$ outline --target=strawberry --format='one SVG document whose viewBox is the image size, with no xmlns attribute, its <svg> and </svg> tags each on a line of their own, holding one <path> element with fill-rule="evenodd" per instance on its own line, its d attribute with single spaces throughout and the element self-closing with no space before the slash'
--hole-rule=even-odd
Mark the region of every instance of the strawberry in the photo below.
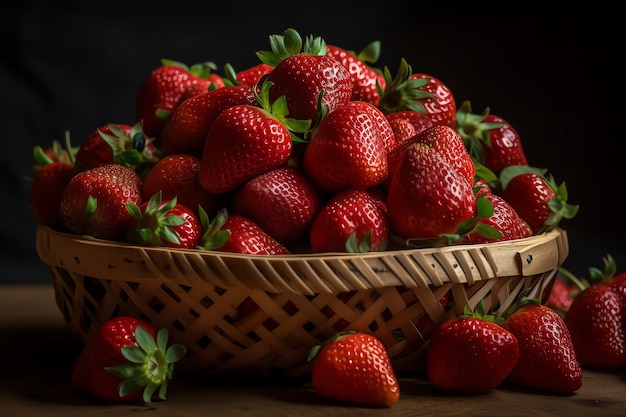
<svg viewBox="0 0 626 417">
<path fill-rule="evenodd" d="M 376 197 L 363 189 L 346 189 L 336 194 L 321 210 L 312 223 L 309 234 L 311 249 L 313 253 L 328 252 L 349 252 L 354 253 L 376 251 L 381 251 L 386 249 L 389 236 L 389 226 L 387 216 L 378 203 Z"/>
<path fill-rule="evenodd" d="M 428 379 L 435 388 L 446 391 L 475 394 L 491 391 L 504 382 L 514 368 L 520 355 L 517 337 L 501 326 L 494 315 L 484 314 L 484 307 L 481 300 L 474 313 L 466 306 L 463 315 L 445 321 L 436 328 L 428 343 L 426 365 Z"/>
<path fill-rule="evenodd" d="M 141 188 L 143 184 L 142 180 L 134 170 L 125 166 L 114 163 L 82 171 L 70 179 L 61 196 L 60 211 L 68 228 L 72 233 L 90 235 L 101 239 L 116 240 L 121 240 L 126 229 L 127 223 L 131 216 L 125 205 L 129 203 L 140 204 L 142 200 Z"/>
<path fill-rule="evenodd" d="M 384 72 L 386 87 L 382 94 L 378 107 L 386 114 L 409 110 L 416 111 L 427 115 L 435 125 L 441 124 L 454 128 L 456 124 L 456 101 L 450 88 L 440 80 L 430 75 L 423 73 L 413 73 L 412 67 L 402 58 L 396 75 L 393 79 L 389 69 L 385 67 Z"/>
<path fill-rule="evenodd" d="M 202 232 L 200 222 L 193 210 L 178 202 L 176 197 L 169 200 L 163 200 L 160 190 L 152 196 L 149 200 L 145 201 L 139 206 L 133 203 L 128 203 L 126 207 L 132 217 L 129 221 L 125 240 L 132 243 L 149 246 L 193 249 L 199 245 Z"/>
<path fill-rule="evenodd" d="M 488 107 L 480 115 L 472 113 L 470 101 L 464 101 L 456 114 L 456 129 L 462 137 L 472 157 L 498 175 L 501 170 L 510 165 L 523 165 L 527 167 L 528 163 L 519 134 L 511 124 L 499 116 L 489 113 Z"/>
<path fill-rule="evenodd" d="M 357 187 L 366 188 L 380 184 L 387 178 L 388 172 L 387 157 L 387 146 L 384 140 L 389 137 L 381 135 L 381 130 L 372 117 L 370 112 L 362 107 L 352 104 L 346 104 L 329 113 L 312 133 L 309 143 L 304 152 L 302 169 L 316 186 L 325 191 L 336 192 L 344 189 Z M 386 135 L 394 136 L 390 127 L 385 120 L 387 131 Z"/>
<path fill-rule="evenodd" d="M 199 180 L 200 164 L 200 159 L 196 156 L 185 154 L 164 156 L 155 164 L 145 178 L 142 193 L 143 200 L 147 201 L 152 196 L 160 191 L 163 199 L 171 200 L 176 197 L 179 203 L 193 210 L 198 215 L 198 208 L 202 207 L 207 213 L 216 213 L 220 207 L 222 200 L 221 196 L 208 193 L 200 184 Z"/>
<path fill-rule="evenodd" d="M 207 91 L 213 82 L 207 78 L 211 70 L 215 68 L 215 64 L 211 62 L 196 64 L 191 67 L 179 62 L 164 59 L 159 67 L 155 68 L 142 83 L 138 91 L 136 99 L 136 120 L 141 121 L 146 135 L 150 137 L 158 137 L 164 120 L 179 102 L 182 95 L 188 88 L 193 88 L 197 91 Z"/>
<path fill-rule="evenodd" d="M 113 402 L 131 402 L 142 400 L 146 403 L 151 403 L 155 392 L 161 400 L 166 400 L 167 384 L 172 378 L 175 363 L 186 355 L 186 348 L 179 344 L 167 346 L 168 336 L 167 328 L 157 331 L 152 325 L 140 319 L 127 316 L 118 316 L 107 321 L 90 337 L 73 366 L 72 375 L 72 382 L 77 389 L 101 399 Z"/>
<path fill-rule="evenodd" d="M 385 116 L 392 126 L 393 126 L 392 122 L 397 119 L 404 120 L 411 124 L 416 132 L 411 136 L 405 134 L 403 139 L 396 137 L 396 142 L 399 144 L 403 143 L 415 135 L 435 125 L 434 124 L 431 118 L 427 115 L 418 111 L 410 110 L 405 110 L 386 114 Z"/>
<path fill-rule="evenodd" d="M 323 205 L 323 199 L 321 194 L 301 171 L 291 166 L 277 168 L 252 179 L 237 190 L 232 203 L 232 213 L 247 217 L 256 223 L 273 238 L 286 245 L 292 244 L 306 236 L 313 220 Z"/>
<path fill-rule="evenodd" d="M 408 118 L 396 117 L 398 118 L 389 119 L 388 121 L 391 128 L 394 134 L 395 141 L 398 146 L 402 144 L 407 142 L 417 134 L 417 130 L 414 125 L 410 122 Z"/>
<path fill-rule="evenodd" d="M 33 180 L 29 198 L 29 206 L 31 213 L 37 222 L 48 226 L 55 229 L 62 229 L 64 226 L 64 220 L 60 213 L 61 196 L 66 186 L 74 175 L 74 167 L 72 164 L 60 162 L 52 162 L 41 167 L 35 174 Z"/>
<path fill-rule="evenodd" d="M 394 133 L 389 121 L 381 110 L 373 104 L 365 101 L 356 101 L 352 100 L 344 105 L 348 106 L 352 106 L 357 108 L 371 117 L 378 131 L 378 134 L 385 146 L 386 153 L 396 148 L 397 144 Z"/>
<path fill-rule="evenodd" d="M 298 32 L 290 28 L 285 30 L 283 35 L 274 35 L 270 36 L 271 51 L 261 51 L 256 53 L 261 61 L 275 68 L 267 76 L 266 80 L 273 84 L 270 90 L 270 100 L 274 101 L 284 95 L 289 111 L 289 117 L 298 120 L 310 120 L 314 126 L 326 111 L 330 112 L 349 101 L 352 95 L 353 82 L 349 71 L 335 58 L 327 55 L 327 49 L 325 41 L 319 37 L 307 37 L 304 44 Z"/>
<path fill-rule="evenodd" d="M 290 254 L 289 250 L 279 242 L 268 234 L 257 224 L 244 216 L 232 214 L 227 216 L 220 231 L 228 231 L 229 235 L 224 244 L 214 249 L 218 251 L 247 254 L 272 255 Z"/>
<path fill-rule="evenodd" d="M 255 87 L 262 77 L 272 71 L 274 67 L 265 63 L 261 63 L 237 72 L 236 72 L 230 64 L 225 64 L 225 72 L 227 75 L 230 82 L 234 85 L 240 85 L 252 87 Z"/>
<path fill-rule="evenodd" d="M 545 304 L 551 308 L 552 308 L 564 317 L 571 306 L 573 300 L 581 290 L 576 284 L 567 282 L 565 278 L 560 278 L 560 274 L 554 281 L 548 298 Z"/>
<path fill-rule="evenodd" d="M 160 136 L 160 145 L 163 155 L 182 154 L 201 155 L 206 135 L 210 126 L 223 110 L 231 106 L 245 104 L 257 104 L 250 86 L 229 86 L 200 93 L 186 100 L 172 110 L 168 118 L 164 121 Z"/>
<path fill-rule="evenodd" d="M 577 391 L 582 385 L 582 370 L 573 344 L 571 335 L 562 317 L 554 310 L 544 305 L 540 304 L 539 300 L 522 300 L 526 292 L 521 292 L 519 302 L 513 303 L 506 313 L 503 326 L 515 335 L 518 340 L 520 354 L 517 364 L 506 381 L 518 386 L 555 393 L 569 393 Z"/>
<path fill-rule="evenodd" d="M 383 74 L 368 65 L 374 63 L 378 60 L 380 53 L 380 41 L 374 41 L 367 46 L 364 50 L 357 54 L 335 45 L 327 45 L 327 55 L 331 56 L 338 60 L 349 72 L 353 83 L 352 90 L 351 101 L 364 101 L 377 106 L 380 100 L 380 96 L 377 85 L 384 90 L 386 83 Z"/>
<path fill-rule="evenodd" d="M 310 351 L 309 359 L 312 363 L 312 385 L 315 391 L 322 397 L 350 404 L 369 407 L 391 407 L 398 401 L 400 394 L 400 387 L 385 347 L 379 339 L 372 335 L 361 332 L 353 332 L 349 331 L 337 334 L 321 345 L 316 346 Z"/>
<path fill-rule="evenodd" d="M 551 230 L 559 225 L 562 219 L 572 219 L 577 214 L 579 206 L 568 203 L 568 195 L 565 181 L 558 186 L 552 176 L 546 176 L 534 171 L 526 172 L 524 167 L 511 166 L 500 172 L 501 189 L 500 194 L 532 228 L 535 234 Z"/>
</svg>

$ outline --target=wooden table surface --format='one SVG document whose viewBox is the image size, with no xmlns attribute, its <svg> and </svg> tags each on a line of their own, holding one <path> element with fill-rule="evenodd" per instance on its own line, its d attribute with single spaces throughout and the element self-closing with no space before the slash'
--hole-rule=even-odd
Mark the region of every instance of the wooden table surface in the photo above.
<svg viewBox="0 0 626 417">
<path fill-rule="evenodd" d="M 401 376 L 401 395 L 399 402 L 389 409 L 372 409 L 334 403 L 320 398 L 310 386 L 305 378 L 298 380 L 274 380 L 259 378 L 243 381 L 232 378 L 194 376 L 175 374 L 168 391 L 168 399 L 147 405 L 107 404 L 91 400 L 78 393 L 71 384 L 70 372 L 81 346 L 68 330 L 55 303 L 52 287 L 44 285 L 0 286 L 0 350 L 3 360 L 0 370 L 0 417 L 59 416 L 67 417 L 114 416 L 138 415 L 143 412 L 152 417 L 239 416 L 431 416 L 544 416 L 626 416 L 626 369 L 604 372 L 585 370 L 582 389 L 571 395 L 556 395 L 523 391 L 508 387 L 501 387 L 489 393 L 478 395 L 448 395 L 433 390 L 423 375 Z"/>
</svg>

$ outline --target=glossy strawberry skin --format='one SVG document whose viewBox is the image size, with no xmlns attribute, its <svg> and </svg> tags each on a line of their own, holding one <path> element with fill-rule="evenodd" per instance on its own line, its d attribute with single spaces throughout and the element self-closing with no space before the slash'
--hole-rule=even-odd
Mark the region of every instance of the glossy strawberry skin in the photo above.
<svg viewBox="0 0 626 417">
<path fill-rule="evenodd" d="M 29 206 L 31 213 L 37 222 L 59 230 L 64 228 L 64 220 L 60 213 L 61 196 L 66 186 L 74 175 L 74 165 L 61 162 L 54 162 L 41 167 L 34 177 L 29 197 Z"/>
<path fill-rule="evenodd" d="M 234 214 L 230 214 L 221 230 L 229 230 L 231 234 L 223 246 L 216 249 L 218 251 L 246 254 L 263 255 L 277 255 L 288 254 L 291 252 L 278 241 L 269 235 L 257 224 L 246 217 Z"/>
<path fill-rule="evenodd" d="M 331 56 L 338 60 L 349 72 L 353 83 L 352 93 L 350 101 L 363 101 L 378 105 L 380 99 L 380 95 L 377 88 L 377 82 L 384 91 L 386 84 L 384 76 L 378 73 L 359 58 L 353 53 L 335 45 L 327 45 L 327 55 Z"/>
<path fill-rule="evenodd" d="M 247 105 L 236 105 L 228 108 L 222 112 L 211 126 L 207 134 L 202 153 L 199 180 L 204 189 L 213 194 L 220 194 L 232 190 L 257 176 L 287 163 L 293 149 L 293 145 L 289 131 L 282 123 L 273 117 L 266 111 L 258 107 Z"/>
<path fill-rule="evenodd" d="M 483 218 L 478 221 L 494 228 L 500 232 L 501 236 L 497 238 L 488 237 L 476 232 L 472 232 L 464 237 L 464 241 L 469 244 L 490 243 L 526 238 L 533 235 L 533 231 L 526 221 L 522 219 L 510 204 L 501 197 L 492 193 L 486 193 L 485 196 L 492 204 L 494 211 L 493 215 L 488 218 Z"/>
<path fill-rule="evenodd" d="M 545 222 L 553 213 L 547 203 L 554 198 L 556 194 L 554 190 L 544 178 L 534 173 L 522 173 L 512 178 L 508 183 L 505 189 L 501 191 L 501 195 L 531 227 L 534 233 L 536 233 L 543 228 Z"/>
<path fill-rule="evenodd" d="M 582 385 L 582 370 L 576 354 L 571 335 L 562 317 L 554 310 L 544 305 L 530 303 L 522 307 L 507 318 L 504 323 L 504 327 L 514 334 L 518 340 L 520 355 L 517 364 L 507 379 L 510 383 L 527 388 L 556 393 L 569 393 L 577 391 Z"/>
<path fill-rule="evenodd" d="M 565 316 L 565 321 L 570 331 L 575 349 L 580 362 L 583 367 L 598 368 L 616 368 L 626 364 L 626 335 L 625 322 L 626 304 L 622 295 L 612 287 L 610 283 L 600 283 L 591 285 L 576 296 L 572 302 Z"/>
<path fill-rule="evenodd" d="M 310 225 L 322 206 L 324 200 L 322 195 L 301 171 L 293 167 L 287 166 L 277 168 L 253 178 L 236 191 L 232 203 L 232 214 L 237 214 L 247 217 L 256 223 L 273 238 L 286 245 L 293 244 L 307 236 Z"/>
<path fill-rule="evenodd" d="M 336 194 L 321 210 L 313 221 L 309 235 L 311 251 L 315 253 L 328 252 L 346 252 L 346 242 L 350 234 L 354 232 L 359 242 L 363 239 L 366 233 L 371 232 L 371 244 L 370 251 L 377 251 L 385 248 L 389 237 L 389 226 L 387 217 L 375 198 L 367 191 L 360 189 L 346 189 Z"/>
<path fill-rule="evenodd" d="M 405 120 L 412 125 L 415 131 L 414 135 L 404 135 L 404 140 L 400 140 L 399 138 L 396 138 L 396 142 L 400 145 L 415 135 L 435 125 L 432 120 L 428 115 L 421 113 L 417 111 L 409 110 L 405 110 L 386 114 L 386 117 L 390 122 L 397 119 Z"/>
<path fill-rule="evenodd" d="M 472 317 L 466 318 L 458 317 L 446 321 L 439 325 L 429 340 L 427 351 L 427 368 L 428 378 L 435 388 L 446 391 L 461 393 L 482 393 L 490 391 L 499 386 L 509 375 L 515 366 L 519 357 L 519 348 L 517 339 L 512 333 L 495 323 Z"/>
<path fill-rule="evenodd" d="M 88 169 L 109 164 L 114 162 L 114 149 L 101 137 L 100 132 L 107 134 L 112 134 L 111 128 L 106 124 L 90 134 L 80 145 L 75 158 L 75 173 L 84 171 Z M 125 124 L 120 126 L 126 134 L 130 134 L 131 126 Z"/>
<path fill-rule="evenodd" d="M 318 96 L 323 89 L 322 103 L 327 106 L 329 112 L 346 103 L 350 100 L 352 93 L 352 80 L 349 73 L 341 63 L 331 56 L 323 55 L 314 55 L 301 53 L 287 57 L 280 61 L 268 75 L 267 80 L 275 84 L 270 88 L 270 101 L 273 102 L 281 96 L 285 96 L 289 112 L 287 117 L 299 120 L 310 120 L 314 123 L 317 119 Z"/>
<path fill-rule="evenodd" d="M 385 347 L 380 340 L 374 336 L 363 333 L 351 333 L 339 337 L 335 340 L 325 343 L 313 359 L 312 378 L 312 386 L 320 396 L 346 403 L 370 407 L 390 407 L 397 403 L 400 396 L 400 388 Z"/>
<path fill-rule="evenodd" d="M 499 173 L 503 168 L 513 165 L 528 165 L 528 161 L 525 154 L 519 134 L 513 126 L 503 118 L 493 114 L 488 114 L 483 121 L 489 123 L 503 123 L 502 127 L 489 130 L 490 147 L 483 142 L 482 145 L 484 153 L 484 165 L 495 173 Z"/>
<path fill-rule="evenodd" d="M 126 209 L 126 203 L 141 204 L 142 200 L 141 188 L 144 182 L 135 171 L 130 168 L 117 164 L 110 164 L 84 171 L 77 174 L 70 180 L 65 188 L 61 200 L 60 211 L 68 228 L 72 233 L 90 235 L 101 239 L 116 240 L 121 240 L 125 232 L 130 215 Z M 88 201 L 90 196 L 96 199 L 97 206 L 94 213 L 88 214 Z"/>
<path fill-rule="evenodd" d="M 256 103 L 250 86 L 228 86 L 198 94 L 186 100 L 177 106 L 163 123 L 163 127 L 159 137 L 160 145 L 163 155 L 182 154 L 189 154 L 200 157 L 206 136 L 210 126 L 224 109 L 235 105 L 248 104 L 252 105 Z"/>
<path fill-rule="evenodd" d="M 259 81 L 263 76 L 271 72 L 274 68 L 274 67 L 265 63 L 261 63 L 254 66 L 240 71 L 236 73 L 236 80 L 243 85 L 246 86 L 254 87 Z"/>
<path fill-rule="evenodd" d="M 427 113 L 432 120 L 434 124 L 445 125 L 454 128 L 456 125 L 456 103 L 455 98 L 450 88 L 440 80 L 428 74 L 422 73 L 413 73 L 409 79 L 418 79 L 425 78 L 430 80 L 425 85 L 419 88 L 422 90 L 432 94 L 433 96 L 420 100 L 425 108 Z"/>
</svg>

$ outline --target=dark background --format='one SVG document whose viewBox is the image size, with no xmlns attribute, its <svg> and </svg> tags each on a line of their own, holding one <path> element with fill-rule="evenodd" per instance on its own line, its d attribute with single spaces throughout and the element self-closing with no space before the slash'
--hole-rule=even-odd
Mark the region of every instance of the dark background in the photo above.
<svg viewBox="0 0 626 417">
<path fill-rule="evenodd" d="M 0 21 L 1 60 L 0 65 L 2 130 L 1 179 L 2 210 L 0 283 L 47 283 L 49 278 L 36 253 L 34 242 L 36 225 L 27 207 L 33 146 L 46 146 L 69 130 L 75 146 L 96 128 L 111 122 L 134 124 L 135 95 L 140 84 L 164 57 L 191 64 L 211 60 L 221 68 L 229 61 L 237 70 L 258 64 L 254 51 L 269 49 L 268 37 L 292 26 L 303 35 L 322 35 L 328 43 L 358 51 L 374 40 L 382 41 L 382 54 L 377 66 L 388 66 L 394 73 L 402 56 L 418 71 L 437 77 L 451 88 L 459 104 L 468 98 L 477 112 L 489 105 L 493 113 L 505 118 L 519 131 L 530 165 L 549 168 L 558 181 L 566 181 L 570 202 L 581 205 L 577 218 L 560 223 L 569 234 L 570 255 L 564 266 L 577 275 L 585 275 L 589 266 L 602 266 L 602 257 L 609 253 L 617 259 L 619 269 L 626 270 L 626 232 L 623 201 L 626 193 L 622 168 L 625 146 L 621 119 L 624 109 L 618 76 L 625 44 L 617 11 L 568 3 L 555 13 L 528 4 L 523 10 L 509 5 L 506 10 L 479 3 L 433 8 L 432 3 L 387 1 L 366 8 L 358 3 L 262 2 L 182 2 L 68 2 L 26 1 L 14 4 L 12 12 L 3 11 Z"/>
</svg>

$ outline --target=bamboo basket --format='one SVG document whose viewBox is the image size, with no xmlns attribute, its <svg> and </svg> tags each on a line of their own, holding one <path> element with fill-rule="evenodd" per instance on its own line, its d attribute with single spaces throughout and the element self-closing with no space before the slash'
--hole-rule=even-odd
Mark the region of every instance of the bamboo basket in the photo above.
<svg viewBox="0 0 626 417">
<path fill-rule="evenodd" d="M 56 302 L 72 332 L 84 343 L 106 320 L 119 315 L 129 315 L 145 319 L 157 328 L 168 327 L 171 342 L 184 344 L 189 352 L 177 365 L 177 372 L 203 372 L 217 374 L 226 372 L 267 373 L 296 376 L 310 372 L 307 356 L 311 348 L 342 330 L 363 331 L 377 336 L 385 344 L 396 372 L 424 369 L 425 346 L 433 330 L 444 320 L 461 314 L 466 303 L 473 308 L 483 299 L 487 312 L 500 312 L 509 307 L 521 291 L 531 288 L 530 296 L 547 299 L 554 279 L 569 250 L 566 232 L 559 228 L 535 237 L 499 243 L 404 250 L 362 254 L 328 254 L 273 256 L 243 255 L 201 250 L 181 250 L 135 246 L 57 232 L 45 226 L 38 226 L 36 238 L 37 253 L 49 272 L 55 291 Z"/>
</svg>

